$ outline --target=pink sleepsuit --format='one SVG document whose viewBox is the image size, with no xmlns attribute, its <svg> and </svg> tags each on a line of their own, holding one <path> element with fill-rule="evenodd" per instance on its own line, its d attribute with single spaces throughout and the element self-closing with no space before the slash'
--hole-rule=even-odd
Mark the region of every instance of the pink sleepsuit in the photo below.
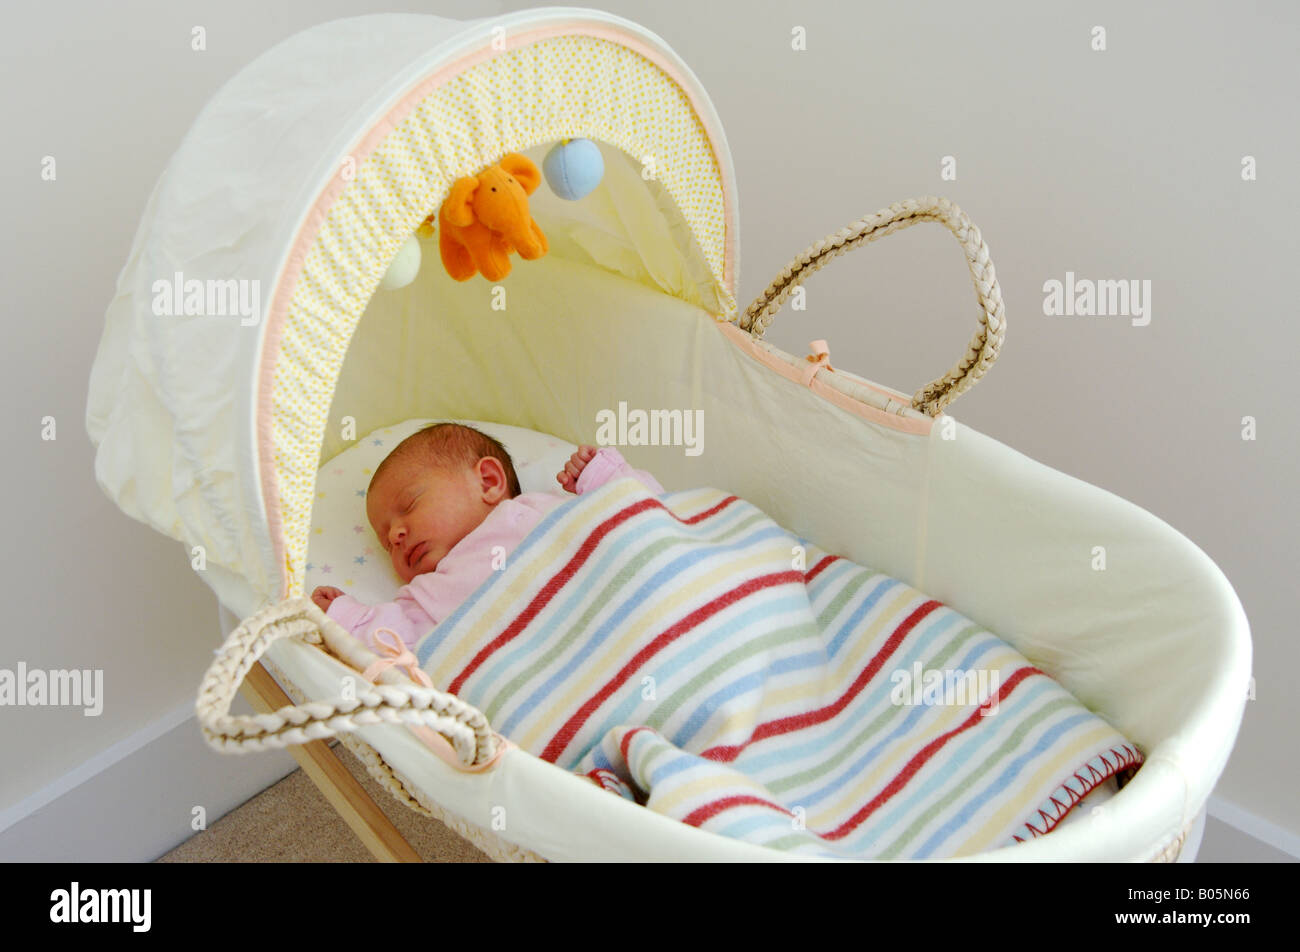
<svg viewBox="0 0 1300 952">
<path fill-rule="evenodd" d="M 508 556 L 547 513 L 567 500 L 569 493 L 525 493 L 497 504 L 482 523 L 457 543 L 439 562 L 435 570 L 418 576 L 401 588 L 393 601 L 368 607 L 348 595 L 339 595 L 330 605 L 326 614 L 375 651 L 375 646 L 369 635 L 374 628 L 386 627 L 395 631 L 409 649 L 469 596 L 491 575 L 494 548 L 500 546 Z M 633 476 L 656 495 L 665 491 L 647 472 L 632 469 L 616 449 L 601 448 L 581 472 L 575 487 L 579 494 L 591 491 L 618 477 Z"/>
</svg>

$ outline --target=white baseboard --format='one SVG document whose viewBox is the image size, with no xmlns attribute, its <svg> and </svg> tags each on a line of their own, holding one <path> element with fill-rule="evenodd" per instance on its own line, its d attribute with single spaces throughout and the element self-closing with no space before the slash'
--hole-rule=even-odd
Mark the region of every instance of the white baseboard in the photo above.
<svg viewBox="0 0 1300 952">
<path fill-rule="evenodd" d="M 1295 859 L 1300 861 L 1300 836 L 1255 815 L 1235 804 L 1219 798 L 1211 797 L 1207 804 L 1208 815 L 1231 827 L 1238 832 L 1282 852 Z"/>
<path fill-rule="evenodd" d="M 51 784 L 0 813 L 0 862 L 150 862 L 195 835 L 195 808 L 201 806 L 206 827 L 296 769 L 298 765 L 287 751 L 228 755 L 215 752 L 203 740 L 191 702 L 105 750 Z"/>
<path fill-rule="evenodd" d="M 151 743 L 164 734 L 174 729 L 194 714 L 192 706 L 186 704 L 127 738 L 109 747 L 49 785 L 14 805 L 0 812 L 0 834 L 71 790 L 83 784 L 99 773 Z"/>
</svg>

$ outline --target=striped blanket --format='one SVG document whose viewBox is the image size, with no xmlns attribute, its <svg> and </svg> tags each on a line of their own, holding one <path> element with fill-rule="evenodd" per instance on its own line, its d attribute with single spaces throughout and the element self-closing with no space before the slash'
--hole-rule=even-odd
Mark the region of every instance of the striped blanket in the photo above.
<svg viewBox="0 0 1300 952">
<path fill-rule="evenodd" d="M 890 577 L 824 552 L 737 497 L 710 488 L 654 495 L 627 477 L 568 501 L 546 516 L 491 579 L 414 647 L 431 680 L 484 711 L 494 729 L 522 748 L 661 813 L 720 835 L 806 855 L 846 858 L 923 859 L 984 852 L 1047 833 L 1094 785 L 1142 761 L 1136 747 L 1001 640 L 933 599 Z"/>
</svg>

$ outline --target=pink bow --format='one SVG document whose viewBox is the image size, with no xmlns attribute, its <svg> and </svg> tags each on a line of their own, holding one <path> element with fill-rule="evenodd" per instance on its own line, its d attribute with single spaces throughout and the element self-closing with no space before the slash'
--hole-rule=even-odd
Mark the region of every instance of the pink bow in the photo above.
<svg viewBox="0 0 1300 952">
<path fill-rule="evenodd" d="M 805 358 L 810 364 L 804 371 L 803 383 L 807 386 L 811 386 L 813 379 L 823 369 L 834 371 L 829 361 L 829 351 L 827 341 L 823 340 L 814 340 L 809 345 L 812 353 Z"/>
<path fill-rule="evenodd" d="M 365 679 L 374 682 L 380 673 L 387 668 L 394 666 L 404 668 L 411 678 L 426 687 L 433 687 L 431 679 L 418 665 L 418 660 L 409 650 L 396 632 L 386 627 L 380 627 L 370 632 L 376 654 L 383 656 L 370 665 L 362 674 Z M 391 636 L 391 641 L 380 636 L 385 632 Z"/>
</svg>

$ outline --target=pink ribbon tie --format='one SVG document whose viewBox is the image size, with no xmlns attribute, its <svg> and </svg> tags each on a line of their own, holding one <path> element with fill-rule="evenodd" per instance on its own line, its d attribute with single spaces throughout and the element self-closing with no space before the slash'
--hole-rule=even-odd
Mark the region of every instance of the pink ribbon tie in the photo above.
<svg viewBox="0 0 1300 952">
<path fill-rule="evenodd" d="M 370 665 L 362 674 L 365 679 L 374 682 L 382 671 L 393 666 L 403 668 L 412 679 L 423 686 L 433 688 L 430 676 L 418 666 L 418 660 L 394 630 L 381 626 L 370 633 L 375 652 L 382 657 Z M 381 637 L 385 633 L 391 636 L 391 640 Z"/>
<path fill-rule="evenodd" d="M 812 353 L 805 358 L 810 365 L 804 368 L 803 381 L 804 385 L 811 387 L 813 381 L 816 376 L 823 368 L 830 371 L 834 370 L 829 361 L 829 352 L 827 340 L 813 340 L 809 346 Z"/>
</svg>

